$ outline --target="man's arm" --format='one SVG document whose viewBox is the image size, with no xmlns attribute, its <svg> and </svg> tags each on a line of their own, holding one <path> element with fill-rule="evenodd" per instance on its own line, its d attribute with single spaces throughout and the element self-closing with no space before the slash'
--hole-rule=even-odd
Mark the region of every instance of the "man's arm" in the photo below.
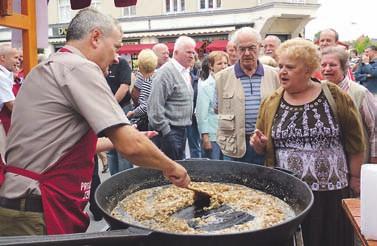
<svg viewBox="0 0 377 246">
<path fill-rule="evenodd" d="M 132 72 L 130 67 L 128 63 L 125 59 L 122 58 L 119 60 L 119 64 L 117 70 L 118 70 L 117 79 L 121 82 L 120 85 L 120 86 L 116 92 L 115 95 L 116 100 L 119 102 L 124 98 L 129 90 L 129 88 L 131 84 L 131 76 Z"/>
<path fill-rule="evenodd" d="M 129 89 L 129 85 L 124 83 L 123 84 L 122 83 L 115 94 L 115 97 L 118 102 L 119 102 L 124 98 L 127 93 Z"/>
<path fill-rule="evenodd" d="M 361 82 L 365 82 L 367 78 L 367 77 L 363 70 L 364 65 L 360 64 L 359 64 L 356 70 L 355 75 L 355 80 Z"/>
<path fill-rule="evenodd" d="M 0 75 L 0 103 L 4 103 L 4 106 L 8 108 L 11 112 L 13 108 L 13 102 L 14 104 L 15 97 L 13 93 L 12 88 L 7 82 L 3 81 L 1 81 L 2 77 Z"/>
<path fill-rule="evenodd" d="M 365 64 L 363 65 L 364 67 L 364 73 L 368 74 L 367 75 L 367 77 L 377 78 L 377 64 L 373 64 L 373 66 L 370 62 L 369 64 Z"/>
<path fill-rule="evenodd" d="M 160 170 L 163 172 L 164 176 L 170 180 L 174 184 L 181 187 L 185 187 L 189 184 L 190 180 L 186 170 L 179 164 L 169 158 L 164 154 L 143 134 L 130 125 L 122 125 L 124 126 L 112 127 L 106 130 L 105 129 L 105 134 L 112 142 L 116 150 L 124 156 L 130 161 L 138 166 Z"/>
<path fill-rule="evenodd" d="M 368 135 L 369 146 L 370 150 L 370 156 L 369 163 L 377 163 L 377 126 L 376 122 L 377 118 L 377 104 L 376 106 L 374 95 L 368 91 L 367 91 L 364 98 L 359 110 L 365 127 Z"/>
</svg>

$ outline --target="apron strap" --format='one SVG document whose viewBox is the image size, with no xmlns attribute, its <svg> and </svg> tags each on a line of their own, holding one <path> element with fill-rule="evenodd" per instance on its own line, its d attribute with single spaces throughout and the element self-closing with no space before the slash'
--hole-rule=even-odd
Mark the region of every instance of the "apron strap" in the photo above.
<svg viewBox="0 0 377 246">
<path fill-rule="evenodd" d="M 41 178 L 41 174 L 39 174 L 29 170 L 16 167 L 7 165 L 5 165 L 5 168 L 6 172 L 9 172 L 30 178 L 37 181 Z"/>
</svg>

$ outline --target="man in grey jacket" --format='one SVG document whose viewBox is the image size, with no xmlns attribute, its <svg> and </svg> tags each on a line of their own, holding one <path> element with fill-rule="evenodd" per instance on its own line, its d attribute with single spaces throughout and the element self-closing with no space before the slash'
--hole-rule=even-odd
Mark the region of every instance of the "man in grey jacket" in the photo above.
<svg viewBox="0 0 377 246">
<path fill-rule="evenodd" d="M 195 51 L 195 42 L 192 38 L 185 36 L 181 36 L 176 40 L 173 53 L 173 57 L 160 68 L 153 79 L 152 88 L 148 103 L 148 118 L 151 129 L 158 131 L 160 133 L 153 140 L 162 151 L 173 160 L 180 160 L 184 158 L 186 138 L 187 138 L 186 126 L 191 125 L 191 118 L 193 111 L 193 90 L 191 85 L 190 70 L 190 66 L 193 62 Z"/>
</svg>

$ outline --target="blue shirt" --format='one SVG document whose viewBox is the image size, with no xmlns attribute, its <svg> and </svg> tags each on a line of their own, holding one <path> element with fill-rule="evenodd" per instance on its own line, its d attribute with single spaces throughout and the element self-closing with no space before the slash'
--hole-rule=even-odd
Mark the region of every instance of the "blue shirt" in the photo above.
<svg viewBox="0 0 377 246">
<path fill-rule="evenodd" d="M 214 110 L 214 99 L 216 99 L 212 96 L 216 93 L 215 88 L 216 82 L 212 75 L 210 74 L 206 81 L 199 81 L 198 95 L 197 99 L 196 108 L 196 117 L 198 126 L 199 134 L 208 133 L 210 141 L 216 141 L 216 134 L 218 126 L 218 117 Z"/>
<path fill-rule="evenodd" d="M 235 64 L 234 68 L 236 77 L 241 81 L 244 90 L 245 102 L 245 130 L 246 134 L 251 134 L 255 129 L 256 122 L 261 101 L 261 94 L 260 89 L 262 77 L 264 76 L 264 70 L 262 65 L 258 60 L 256 72 L 251 76 L 246 75 L 241 67 L 239 62 Z"/>
</svg>

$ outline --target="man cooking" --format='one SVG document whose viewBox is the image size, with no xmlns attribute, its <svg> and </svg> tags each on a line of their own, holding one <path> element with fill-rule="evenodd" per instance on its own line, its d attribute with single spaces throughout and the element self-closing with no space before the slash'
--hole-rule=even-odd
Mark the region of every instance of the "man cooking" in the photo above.
<svg viewBox="0 0 377 246">
<path fill-rule="evenodd" d="M 121 47 L 122 32 L 117 22 L 111 17 L 89 8 L 80 11 L 72 20 L 67 31 L 67 44 L 50 58 L 33 69 L 28 75 L 15 103 L 5 157 L 7 165 L 0 167 L 0 236 L 54 234 L 85 232 L 89 224 L 89 218 L 83 211 L 88 201 L 93 170 L 93 158 L 96 148 L 97 136 L 105 136 L 110 139 L 114 147 L 130 161 L 140 166 L 161 170 L 168 179 L 177 186 L 186 187 L 191 180 L 183 167 L 161 153 L 149 139 L 131 126 L 108 86 L 104 77 L 110 64 L 117 61 L 116 50 Z"/>
</svg>

